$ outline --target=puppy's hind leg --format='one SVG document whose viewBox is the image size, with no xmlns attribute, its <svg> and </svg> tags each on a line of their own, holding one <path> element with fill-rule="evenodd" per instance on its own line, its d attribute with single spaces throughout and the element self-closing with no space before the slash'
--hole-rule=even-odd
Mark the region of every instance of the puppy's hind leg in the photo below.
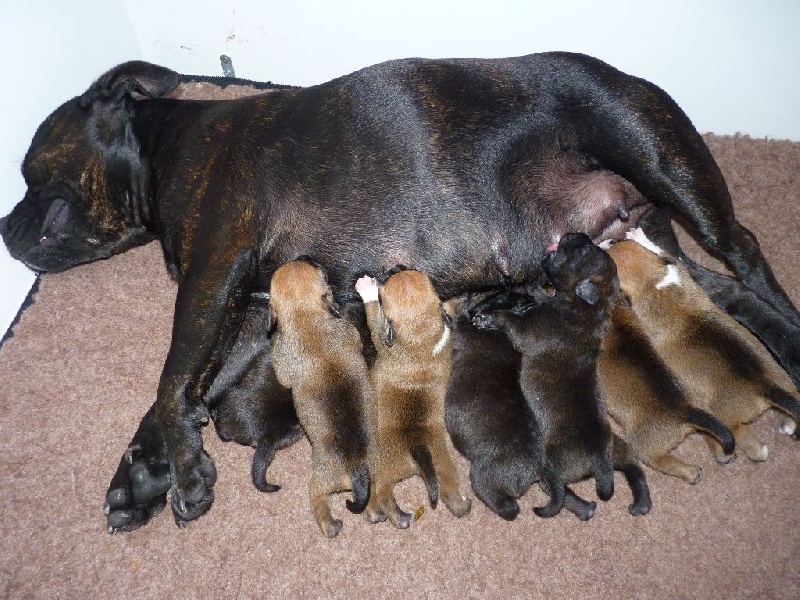
<svg viewBox="0 0 800 600">
<path fill-rule="evenodd" d="M 455 517 L 460 518 L 465 516 L 471 511 L 471 500 L 463 495 L 460 490 L 457 470 L 443 438 L 443 436 L 437 436 L 436 440 L 432 445 L 431 455 L 436 473 L 439 479 L 442 500 L 448 509 Z"/>
<path fill-rule="evenodd" d="M 566 510 L 572 513 L 582 521 L 586 521 L 592 518 L 594 515 L 597 505 L 594 501 L 586 501 L 573 492 L 567 485 L 565 491 L 565 496 L 563 506 Z"/>
<path fill-rule="evenodd" d="M 394 483 L 380 483 L 375 485 L 366 509 L 367 516 L 371 523 L 376 523 L 388 519 L 396 528 L 405 529 L 409 527 L 415 521 L 415 515 L 404 511 L 399 507 L 393 494 Z"/>
<path fill-rule="evenodd" d="M 629 445 L 620 438 L 615 435 L 614 440 L 614 469 L 622 472 L 632 492 L 633 502 L 628 506 L 628 511 L 632 516 L 644 515 L 650 512 L 652 505 L 648 486 L 644 472 L 638 463 Z"/>
<path fill-rule="evenodd" d="M 520 508 L 516 498 L 509 495 L 502 490 L 500 484 L 493 475 L 493 470 L 497 467 L 490 463 L 474 463 L 470 467 L 470 479 L 472 488 L 476 496 L 488 507 L 499 516 L 507 521 L 513 521 L 519 514 Z"/>
<path fill-rule="evenodd" d="M 289 446 L 303 436 L 303 429 L 296 422 L 296 426 L 289 427 L 284 431 L 271 431 L 269 435 L 263 436 L 259 441 L 254 454 L 251 471 L 252 481 L 255 487 L 261 492 L 275 492 L 281 489 L 279 485 L 269 483 L 266 478 L 266 472 L 274 458 L 277 451 Z"/>
<path fill-rule="evenodd" d="M 312 472 L 311 481 L 309 485 L 309 494 L 310 506 L 315 519 L 320 529 L 325 536 L 329 538 L 335 537 L 342 528 L 343 524 L 341 520 L 333 518 L 330 509 L 328 501 L 328 497 L 331 491 L 329 486 L 317 472 Z"/>
<path fill-rule="evenodd" d="M 752 426 L 744 423 L 736 426 L 733 431 L 738 446 L 750 460 L 757 462 L 762 462 L 768 459 L 769 454 L 768 447 L 762 443 L 758 439 Z"/>
<path fill-rule="evenodd" d="M 647 464 L 657 470 L 666 474 L 680 478 L 691 484 L 697 484 L 702 478 L 702 469 L 698 466 L 687 463 L 667 453 L 655 459 L 652 463 Z"/>
</svg>

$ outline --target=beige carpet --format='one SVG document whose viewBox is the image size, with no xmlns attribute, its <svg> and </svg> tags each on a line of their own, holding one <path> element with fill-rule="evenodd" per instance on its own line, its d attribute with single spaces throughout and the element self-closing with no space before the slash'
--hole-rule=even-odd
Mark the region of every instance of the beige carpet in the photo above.
<svg viewBox="0 0 800 600">
<path fill-rule="evenodd" d="M 206 445 L 219 470 L 215 504 L 207 515 L 180 531 L 167 511 L 137 532 L 108 536 L 102 508 L 107 485 L 142 415 L 154 400 L 160 371 L 168 346 L 176 286 L 167 279 L 158 245 L 152 244 L 113 259 L 42 277 L 39 292 L 0 351 L 0 596 L 11 598 L 240 598 L 275 597 L 426 598 L 664 598 L 795 599 L 800 597 L 800 445 L 776 433 L 778 418 L 768 413 L 756 425 L 772 454 L 765 464 L 754 464 L 741 457 L 726 467 L 716 465 L 696 435 L 677 451 L 704 466 L 704 480 L 695 487 L 647 469 L 654 505 L 651 515 L 633 518 L 627 512 L 630 494 L 618 473 L 616 495 L 586 524 L 565 513 L 547 521 L 535 517 L 530 510 L 543 499 L 536 489 L 522 500 L 522 515 L 512 524 L 501 520 L 476 500 L 468 518 L 457 522 L 444 508 L 429 511 L 408 531 L 396 531 L 389 524 L 372 525 L 335 504 L 346 525 L 337 539 L 322 538 L 307 507 L 306 490 L 311 450 L 305 441 L 278 455 L 269 477 L 284 487 L 278 494 L 259 494 L 249 481 L 252 450 L 218 441 L 211 427 L 205 431 Z M 800 144 L 733 137 L 706 136 L 732 187 L 740 219 L 757 233 L 777 275 L 796 303 L 800 303 Z M 415 506 L 425 495 L 420 480 L 404 483 L 399 498 Z M 575 490 L 591 497 L 592 482 L 583 482 Z M 467 463 L 460 460 L 461 475 L 466 482 Z"/>
</svg>

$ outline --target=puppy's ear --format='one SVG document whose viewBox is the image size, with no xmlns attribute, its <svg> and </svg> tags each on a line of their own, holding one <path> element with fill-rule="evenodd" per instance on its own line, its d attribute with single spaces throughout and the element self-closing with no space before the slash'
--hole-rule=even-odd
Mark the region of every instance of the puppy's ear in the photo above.
<svg viewBox="0 0 800 600">
<path fill-rule="evenodd" d="M 385 324 L 385 328 L 383 342 L 389 347 L 393 346 L 395 339 L 394 327 L 392 319 L 388 319 Z"/>
<path fill-rule="evenodd" d="M 599 292 L 597 284 L 589 279 L 582 279 L 577 285 L 575 289 L 576 295 L 590 305 L 594 306 L 599 301 Z"/>
<path fill-rule="evenodd" d="M 323 303 L 324 302 L 329 313 L 336 318 L 341 318 L 341 312 L 339 307 L 328 294 L 322 296 Z"/>
</svg>

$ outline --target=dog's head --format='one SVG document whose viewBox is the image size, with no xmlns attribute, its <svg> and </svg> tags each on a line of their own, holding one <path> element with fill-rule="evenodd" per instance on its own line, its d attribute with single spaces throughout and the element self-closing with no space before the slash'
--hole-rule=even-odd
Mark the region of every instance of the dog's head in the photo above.
<svg viewBox="0 0 800 600">
<path fill-rule="evenodd" d="M 617 266 L 621 289 L 634 302 L 659 291 L 663 293 L 675 293 L 679 290 L 684 289 L 684 278 L 676 260 L 666 254 L 659 248 L 644 238 L 645 245 L 640 241 L 629 239 L 620 241 L 611 245 L 608 251 Z"/>
<path fill-rule="evenodd" d="M 438 354 L 447 340 L 453 323 L 454 307 L 442 303 L 427 275 L 417 270 L 402 270 L 390 276 L 380 288 L 379 297 L 384 324 L 383 339 L 389 347 L 399 340 L 405 345 L 416 347 L 429 346 L 434 349 L 434 355 Z"/>
<path fill-rule="evenodd" d="M 38 128 L 23 162 L 22 173 L 28 188 L 27 193 L 7 217 L 0 220 L 0 233 L 11 255 L 36 272 L 60 271 L 82 263 L 109 257 L 153 239 L 154 235 L 147 229 L 150 213 L 150 173 L 135 132 L 133 115 L 136 98 L 161 97 L 179 85 L 180 77 L 176 72 L 148 63 L 135 61 L 122 64 L 103 75 L 81 96 L 71 99 L 53 112 Z"/>
<path fill-rule="evenodd" d="M 559 240 L 557 250 L 548 252 L 543 259 L 541 267 L 557 292 L 571 300 L 595 306 L 604 301 L 613 301 L 617 296 L 619 285 L 615 264 L 607 252 L 595 245 L 589 237 L 582 233 L 567 233 Z"/>
</svg>

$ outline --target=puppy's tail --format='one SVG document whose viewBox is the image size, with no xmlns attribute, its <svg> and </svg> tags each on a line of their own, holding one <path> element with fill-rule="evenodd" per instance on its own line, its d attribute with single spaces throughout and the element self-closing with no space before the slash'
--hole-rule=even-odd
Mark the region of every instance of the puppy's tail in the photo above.
<svg viewBox="0 0 800 600">
<path fill-rule="evenodd" d="M 365 509 L 369 500 L 370 495 L 371 479 L 366 463 L 362 463 L 350 470 L 350 477 L 353 494 L 353 500 L 346 500 L 346 506 L 351 513 L 358 514 L 362 513 Z"/>
<path fill-rule="evenodd" d="M 546 505 L 542 507 L 534 507 L 533 511 L 538 516 L 544 518 L 552 517 L 558 514 L 562 509 L 565 501 L 566 487 L 559 475 L 553 470 L 551 466 L 547 465 L 542 468 L 541 477 L 541 486 L 544 491 L 550 495 L 550 502 Z"/>
<path fill-rule="evenodd" d="M 429 449 L 423 445 L 415 445 L 410 448 L 410 454 L 417 465 L 427 488 L 430 503 L 433 508 L 437 506 L 439 494 L 439 481 L 434 468 L 431 455 Z"/>
<path fill-rule="evenodd" d="M 717 418 L 711 414 L 703 410 L 695 408 L 690 408 L 686 415 L 686 421 L 698 429 L 708 433 L 716 439 L 722 447 L 725 454 L 732 454 L 735 448 L 735 440 L 729 428 Z"/>
</svg>

